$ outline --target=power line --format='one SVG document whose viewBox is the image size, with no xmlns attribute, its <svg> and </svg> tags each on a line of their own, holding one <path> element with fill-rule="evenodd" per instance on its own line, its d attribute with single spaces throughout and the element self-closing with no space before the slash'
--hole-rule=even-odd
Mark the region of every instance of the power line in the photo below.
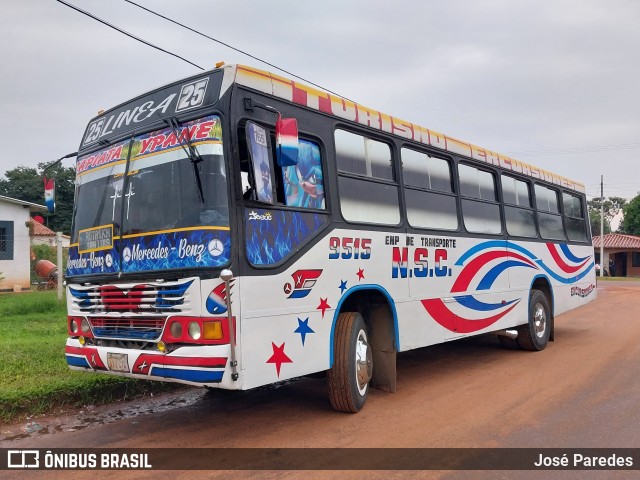
<svg viewBox="0 0 640 480">
<path fill-rule="evenodd" d="M 224 46 L 249 57 L 296 78 L 311 85 L 319 88 L 327 92 L 353 102 L 353 101 L 337 93 L 286 70 L 249 53 L 199 31 L 175 20 L 143 6 L 131 0 L 123 0 L 128 3 L 159 17 L 186 29 L 201 36 Z"/>
<path fill-rule="evenodd" d="M 136 36 L 104 20 L 63 0 L 55 0 L 60 3 L 101 23 L 125 35 L 146 45 L 168 54 L 202 70 L 206 70 L 204 68 L 190 61 L 183 57 L 162 48 Z"/>
</svg>

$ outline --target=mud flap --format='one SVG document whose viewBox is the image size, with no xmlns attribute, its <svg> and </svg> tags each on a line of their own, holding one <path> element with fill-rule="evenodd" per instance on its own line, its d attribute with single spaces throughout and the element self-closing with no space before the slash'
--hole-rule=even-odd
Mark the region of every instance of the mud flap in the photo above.
<svg viewBox="0 0 640 480">
<path fill-rule="evenodd" d="M 394 343 L 395 336 L 393 318 L 387 305 L 373 305 L 370 311 L 369 322 L 370 339 L 369 340 L 372 351 L 373 363 L 373 371 L 370 383 L 371 387 L 384 391 L 394 393 L 396 392 L 396 349 Z"/>
</svg>

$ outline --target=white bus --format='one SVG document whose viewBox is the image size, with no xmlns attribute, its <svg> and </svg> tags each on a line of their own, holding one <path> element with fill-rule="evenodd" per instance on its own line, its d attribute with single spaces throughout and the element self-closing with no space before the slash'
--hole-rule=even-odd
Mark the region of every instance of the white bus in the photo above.
<svg viewBox="0 0 640 480">
<path fill-rule="evenodd" d="M 554 316 L 595 299 L 595 270 L 583 184 L 265 71 L 232 64 L 162 87 L 100 114 L 89 123 L 79 148 L 72 239 L 66 272 L 69 334 L 65 353 L 69 368 L 153 380 L 172 381 L 213 388 L 242 390 L 326 370 L 330 404 L 339 411 L 358 412 L 364 404 L 370 387 L 396 391 L 396 353 L 480 334 L 497 333 L 504 344 L 535 351 L 543 350 L 554 335 Z"/>
</svg>

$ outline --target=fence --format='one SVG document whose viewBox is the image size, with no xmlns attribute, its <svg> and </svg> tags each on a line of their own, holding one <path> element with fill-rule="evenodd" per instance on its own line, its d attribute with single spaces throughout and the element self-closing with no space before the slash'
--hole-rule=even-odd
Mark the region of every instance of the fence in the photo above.
<svg viewBox="0 0 640 480">
<path fill-rule="evenodd" d="M 47 289 L 55 289 L 57 285 L 57 273 L 66 271 L 67 248 L 62 248 L 62 269 L 58 265 L 56 246 L 44 245 L 31 245 L 31 238 L 27 232 L 10 234 L 0 232 L 0 291 L 12 291 L 17 292 L 26 290 Z"/>
</svg>

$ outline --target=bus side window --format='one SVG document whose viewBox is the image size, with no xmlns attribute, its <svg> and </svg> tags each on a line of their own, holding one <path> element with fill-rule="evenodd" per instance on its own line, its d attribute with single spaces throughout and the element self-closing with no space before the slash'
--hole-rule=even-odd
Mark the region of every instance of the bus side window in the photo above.
<svg viewBox="0 0 640 480">
<path fill-rule="evenodd" d="M 567 236 L 570 241 L 585 242 L 588 240 L 587 229 L 584 210 L 581 199 L 577 196 L 566 192 L 562 192 L 563 204 L 563 209 L 565 220 L 565 224 Z"/>
<path fill-rule="evenodd" d="M 319 146 L 314 142 L 303 140 L 298 140 L 298 164 L 289 166 L 282 167 L 282 177 L 284 185 L 285 202 L 287 206 L 301 208 L 306 208 L 325 209 L 324 186 L 320 150 Z"/>
<path fill-rule="evenodd" d="M 239 145 L 242 191 L 244 200 L 251 200 L 274 205 L 283 205 L 299 208 L 325 209 L 324 188 L 320 149 L 316 143 L 304 140 L 299 140 L 299 162 L 295 165 L 282 167 L 272 160 L 275 158 L 275 132 L 266 129 L 251 122 L 247 122 L 246 128 L 239 130 Z"/>
<path fill-rule="evenodd" d="M 535 183 L 534 191 L 535 193 L 538 221 L 540 234 L 543 239 L 556 240 L 566 240 L 564 231 L 562 217 L 559 206 L 558 197 L 558 191 Z"/>
</svg>

